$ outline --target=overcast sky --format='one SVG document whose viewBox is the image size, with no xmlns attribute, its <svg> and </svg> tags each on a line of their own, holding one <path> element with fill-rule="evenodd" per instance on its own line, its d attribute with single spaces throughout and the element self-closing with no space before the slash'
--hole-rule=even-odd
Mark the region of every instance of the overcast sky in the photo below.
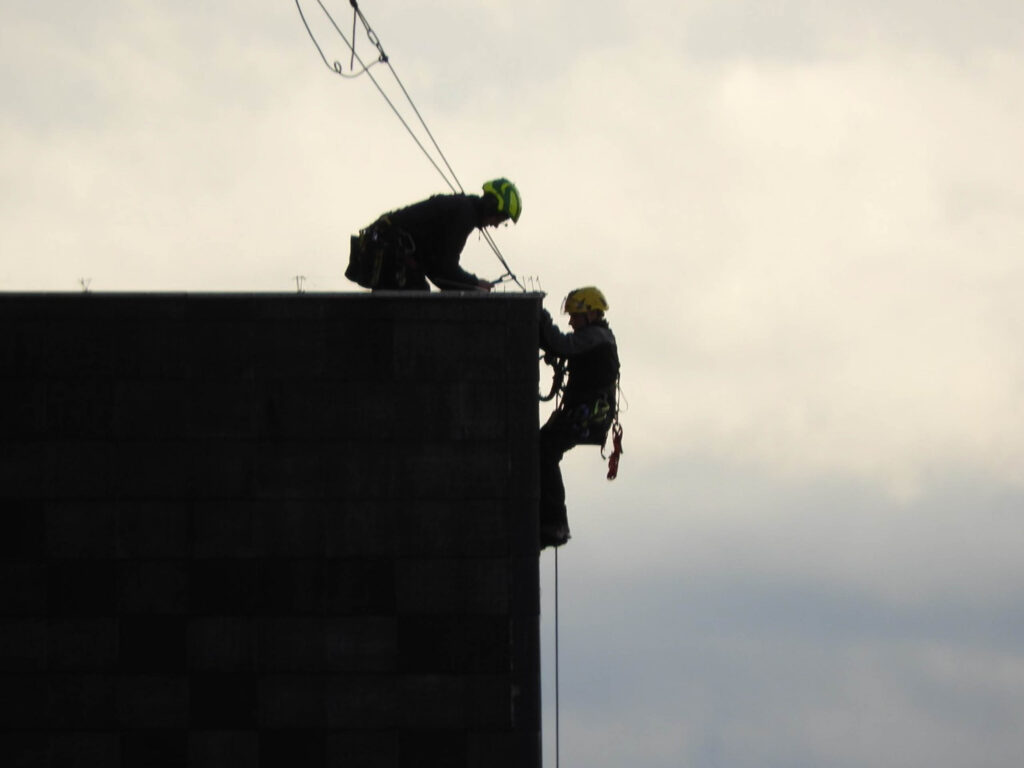
<svg viewBox="0 0 1024 768">
<path fill-rule="evenodd" d="M 499 174 L 517 182 L 525 202 L 521 221 L 494 236 L 515 272 L 540 284 L 553 312 L 568 289 L 594 283 L 606 291 L 623 363 L 625 454 L 614 484 L 595 449 L 578 449 L 565 460 L 573 540 L 561 553 L 561 760 L 590 768 L 729 768 L 1017 766 L 1024 751 L 1024 334 L 1024 5 L 1017 0 L 938 3 L 921 0 L 649 0 L 640 4 L 559 0 L 365 0 L 359 4 L 466 191 Z M 99 291 L 291 291 L 344 291 L 347 238 L 379 213 L 448 189 L 366 76 L 343 80 L 322 63 L 292 2 L 14 2 L 0 27 L 0 290 Z M 552 556 L 544 568 L 546 764 L 554 765 L 551 675 Z M 471 236 L 462 265 L 486 277 L 503 271 L 483 242 Z M 322 37 L 328 60 L 350 63 L 343 42 Z M 339 0 L 328 6 L 348 33 L 352 8 Z M 360 32 L 359 53 L 370 62 L 375 52 Z M 316 0 L 302 3 L 312 22 L 320 18 Z"/>
</svg>

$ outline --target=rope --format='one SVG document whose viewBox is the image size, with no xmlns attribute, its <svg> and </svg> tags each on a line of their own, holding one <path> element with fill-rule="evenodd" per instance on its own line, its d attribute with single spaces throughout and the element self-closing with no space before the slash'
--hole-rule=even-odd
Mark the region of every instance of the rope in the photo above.
<svg viewBox="0 0 1024 768">
<path fill-rule="evenodd" d="M 612 438 L 613 450 L 608 459 L 608 467 L 607 480 L 614 480 L 617 476 L 620 457 L 624 452 L 622 448 L 622 440 L 623 430 L 617 418 L 612 426 Z"/>
<path fill-rule="evenodd" d="M 541 359 L 553 368 L 553 378 L 551 388 L 547 396 L 539 395 L 540 402 L 547 402 L 555 398 L 562 390 L 566 372 L 567 360 L 550 354 L 544 354 Z"/>
<path fill-rule="evenodd" d="M 628 410 L 629 404 L 622 391 L 620 380 L 616 379 L 616 388 L 615 416 L 609 433 L 612 438 L 612 451 L 608 457 L 608 465 L 607 480 L 614 480 L 617 476 L 620 458 L 624 452 L 622 445 L 623 429 L 619 419 L 619 415 L 623 409 L 620 405 L 621 401 L 625 401 L 625 410 Z M 604 459 L 608 436 L 606 434 L 605 443 L 601 448 L 601 455 Z"/>
<path fill-rule="evenodd" d="M 449 161 L 430 130 L 420 112 L 391 63 L 378 37 L 369 24 L 355 0 L 348 0 L 354 10 L 351 41 L 345 35 L 321 0 L 315 0 L 333 28 L 351 52 L 350 69 L 354 69 L 354 63 L 359 62 L 360 70 L 346 75 L 343 65 L 337 61 L 331 64 L 324 53 L 303 12 L 300 0 L 295 0 L 301 18 L 308 34 L 325 65 L 333 72 L 343 77 L 352 78 L 366 74 L 417 146 L 453 193 L 466 193 Z M 425 146 L 380 84 L 370 71 L 370 67 L 378 63 L 385 63 L 447 171 L 443 170 Z M 362 23 L 368 38 L 378 51 L 378 59 L 367 66 L 357 52 L 355 45 L 356 23 L 357 19 Z M 484 238 L 506 272 L 494 284 L 510 279 L 525 293 L 526 289 L 513 272 L 489 233 L 481 229 Z"/>
<path fill-rule="evenodd" d="M 489 233 L 481 229 L 484 238 L 501 264 L 505 267 L 507 276 L 524 292 L 526 292 L 526 288 L 512 271 Z"/>
<path fill-rule="evenodd" d="M 556 748 L 555 763 L 558 768 L 560 761 L 560 694 L 559 671 L 559 590 L 558 547 L 554 547 L 555 589 L 555 720 Z"/>
<path fill-rule="evenodd" d="M 308 22 L 300 4 L 300 0 L 295 0 L 301 18 L 309 36 L 325 65 L 333 72 L 343 77 L 354 78 L 368 72 L 369 68 L 375 64 L 388 59 L 377 41 L 380 59 L 366 66 L 356 52 L 353 44 L 348 39 L 338 26 L 333 17 L 320 0 L 316 0 L 324 14 L 339 35 L 351 51 L 353 63 L 357 59 L 361 67 L 360 71 L 346 74 L 340 62 L 336 61 L 332 65 L 327 59 Z M 355 25 L 356 17 L 353 16 L 353 42 L 355 35 Z M 354 63 L 350 68 L 354 69 Z"/>
</svg>

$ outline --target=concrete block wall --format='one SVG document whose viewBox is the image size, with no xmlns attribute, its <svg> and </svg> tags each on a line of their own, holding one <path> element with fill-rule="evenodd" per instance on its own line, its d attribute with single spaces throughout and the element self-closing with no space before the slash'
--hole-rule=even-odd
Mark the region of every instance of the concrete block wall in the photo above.
<svg viewBox="0 0 1024 768">
<path fill-rule="evenodd" d="M 537 526 L 537 295 L 370 295 L 0 294 L 0 656 L 0 766 L 212 766 L 523 767 L 540 766 L 539 588 Z"/>
</svg>

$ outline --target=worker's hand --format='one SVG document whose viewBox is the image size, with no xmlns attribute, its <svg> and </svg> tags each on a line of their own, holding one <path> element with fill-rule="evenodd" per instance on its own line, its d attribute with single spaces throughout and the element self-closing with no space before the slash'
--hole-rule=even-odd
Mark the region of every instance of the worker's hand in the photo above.
<svg viewBox="0 0 1024 768">
<path fill-rule="evenodd" d="M 478 280 L 478 286 L 489 293 L 494 287 L 494 283 L 486 280 Z"/>
</svg>

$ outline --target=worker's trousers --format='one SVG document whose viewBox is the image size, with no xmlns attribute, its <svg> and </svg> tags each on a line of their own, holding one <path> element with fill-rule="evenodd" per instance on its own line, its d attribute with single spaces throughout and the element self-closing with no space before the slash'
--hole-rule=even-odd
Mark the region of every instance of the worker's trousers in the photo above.
<svg viewBox="0 0 1024 768">
<path fill-rule="evenodd" d="M 568 525 L 565 501 L 565 490 L 560 467 L 560 463 L 565 453 L 579 443 L 570 426 L 563 420 L 552 419 L 541 428 L 539 447 L 540 473 L 540 524 L 542 528 L 555 528 Z"/>
</svg>

